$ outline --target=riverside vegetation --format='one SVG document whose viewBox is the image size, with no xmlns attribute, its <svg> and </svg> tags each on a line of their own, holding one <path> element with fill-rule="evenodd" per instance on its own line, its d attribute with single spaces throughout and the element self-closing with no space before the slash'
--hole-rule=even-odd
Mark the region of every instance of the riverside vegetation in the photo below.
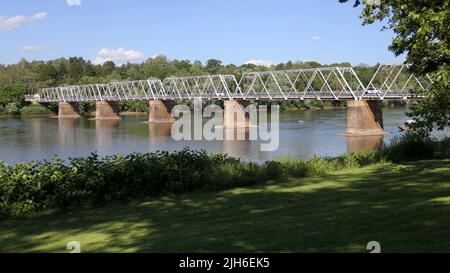
<svg viewBox="0 0 450 273">
<path fill-rule="evenodd" d="M 214 191 L 236 187 L 260 184 L 269 181 L 281 181 L 291 178 L 318 177 L 341 170 L 383 162 L 391 162 L 395 163 L 414 160 L 450 158 L 450 138 L 439 140 L 413 133 L 409 133 L 401 137 L 396 138 L 388 145 L 384 145 L 378 150 L 368 151 L 356 154 L 347 154 L 332 158 L 314 158 L 307 160 L 301 160 L 286 158 L 259 164 L 248 162 L 242 162 L 238 159 L 222 154 L 209 154 L 203 151 L 194 151 L 187 148 L 177 152 L 134 153 L 127 155 L 117 155 L 101 157 L 96 153 L 84 158 L 73 158 L 67 163 L 57 158 L 51 161 L 43 161 L 17 164 L 9 167 L 5 162 L 0 162 L 0 217 L 18 216 L 53 209 L 61 209 L 81 207 L 99 207 L 113 203 L 148 197 L 189 192 L 200 189 Z"/>
</svg>

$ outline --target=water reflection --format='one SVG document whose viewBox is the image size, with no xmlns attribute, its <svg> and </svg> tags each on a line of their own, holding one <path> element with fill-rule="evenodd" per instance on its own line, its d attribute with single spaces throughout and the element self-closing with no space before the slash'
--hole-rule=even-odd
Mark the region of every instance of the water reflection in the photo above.
<svg viewBox="0 0 450 273">
<path fill-rule="evenodd" d="M 250 159 L 254 161 L 266 161 L 270 159 L 269 153 L 267 152 L 261 151 L 261 146 L 262 142 L 259 140 L 250 140 L 255 136 L 251 136 L 251 130 L 254 130 L 256 128 L 237 128 L 233 129 L 227 128 L 223 130 L 224 139 L 223 142 L 223 152 L 235 157 L 240 158 L 246 161 Z"/>
<path fill-rule="evenodd" d="M 354 153 L 363 151 L 368 150 L 372 150 L 376 149 L 380 147 L 384 137 L 383 135 L 380 135 L 376 136 L 347 136 L 347 152 L 350 153 Z"/>
<path fill-rule="evenodd" d="M 117 119 L 101 120 L 96 119 L 94 122 L 95 122 L 95 132 L 96 139 L 97 149 L 101 151 L 102 150 L 107 149 L 112 146 L 113 142 L 114 142 L 115 134 L 118 130 L 120 120 Z"/>
<path fill-rule="evenodd" d="M 171 133 L 172 125 L 174 124 L 168 123 L 166 124 L 148 124 L 149 132 L 148 138 L 150 143 L 155 144 L 163 142 L 166 142 L 170 137 L 171 139 Z"/>
<path fill-rule="evenodd" d="M 59 144 L 59 149 L 64 153 L 70 153 L 74 149 L 78 148 L 78 144 L 84 138 L 83 134 L 79 135 L 77 130 L 80 126 L 80 119 L 56 119 L 52 118 L 50 121 L 57 122 L 58 126 L 57 131 L 58 132 L 57 137 L 57 141 Z"/>
<path fill-rule="evenodd" d="M 250 136 L 250 128 L 220 128 L 223 132 L 223 139 L 226 140 L 232 141 L 235 140 L 244 141 L 248 141 Z"/>
<path fill-rule="evenodd" d="M 223 152 L 228 154 L 232 156 L 239 157 L 244 154 L 248 154 L 250 149 L 249 130 L 248 128 L 219 128 L 222 130 L 224 138 L 223 143 Z"/>
<path fill-rule="evenodd" d="M 102 120 L 96 119 L 95 122 L 95 126 L 96 124 L 97 131 L 105 131 L 106 128 L 108 130 L 119 127 L 119 124 L 120 120 L 116 119 L 108 119 Z"/>
</svg>

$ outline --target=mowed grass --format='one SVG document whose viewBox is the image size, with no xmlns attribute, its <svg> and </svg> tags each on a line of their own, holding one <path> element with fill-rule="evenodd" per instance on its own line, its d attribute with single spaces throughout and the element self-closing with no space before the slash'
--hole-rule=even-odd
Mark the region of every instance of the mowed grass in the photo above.
<svg viewBox="0 0 450 273">
<path fill-rule="evenodd" d="M 270 182 L 257 186 L 240 188 L 219 192 L 197 192 L 178 196 L 157 198 L 102 208 L 78 210 L 71 212 L 56 212 L 0 221 L 0 250 L 4 252 L 68 252 L 65 245 L 70 241 L 80 241 L 82 252 L 316 252 L 368 252 L 365 247 L 369 241 L 379 241 L 383 252 L 436 251 L 450 251 L 450 160 L 433 160 L 396 165 L 387 163 L 372 165 L 364 168 L 341 171 L 327 177 L 294 179 L 283 182 Z"/>
</svg>

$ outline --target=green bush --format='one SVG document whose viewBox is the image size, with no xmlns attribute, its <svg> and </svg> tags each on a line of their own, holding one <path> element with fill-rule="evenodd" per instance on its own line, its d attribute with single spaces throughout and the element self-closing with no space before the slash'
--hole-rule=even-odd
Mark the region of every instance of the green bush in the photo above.
<svg viewBox="0 0 450 273">
<path fill-rule="evenodd" d="M 10 103 L 9 103 L 5 106 L 4 111 L 5 114 L 16 115 L 20 113 L 19 108 L 17 104 L 17 103 L 12 102 Z"/>
<path fill-rule="evenodd" d="M 326 158 L 317 157 L 307 160 L 300 160 L 288 157 L 279 159 L 277 160 L 284 172 L 284 176 L 300 178 L 303 177 L 316 177 L 325 175 L 334 171 L 350 168 L 360 167 L 382 161 L 380 151 L 370 150 L 361 153 L 350 153 L 338 157 Z"/>
<path fill-rule="evenodd" d="M 122 112 L 128 111 L 131 112 L 148 112 L 149 106 L 147 101 L 121 101 L 118 106 L 119 106 L 119 111 Z"/>
<path fill-rule="evenodd" d="M 306 161 L 302 160 L 299 160 L 291 157 L 288 157 L 284 158 L 278 159 L 278 161 L 281 165 L 283 167 L 284 173 L 285 175 L 297 178 L 303 177 L 307 177 L 308 167 Z"/>
<path fill-rule="evenodd" d="M 94 112 L 95 112 L 96 108 L 96 102 L 91 101 L 89 102 L 82 102 L 79 104 L 79 108 L 77 109 L 80 115 L 88 115 Z"/>
<path fill-rule="evenodd" d="M 309 108 L 312 108 L 310 107 L 317 108 L 324 108 L 324 101 L 318 100 L 308 100 L 310 101 L 306 101 L 308 109 Z"/>
<path fill-rule="evenodd" d="M 257 179 L 266 179 L 262 171 L 263 167 L 250 163 L 241 163 L 236 159 L 221 154 L 208 154 L 203 151 L 194 151 L 186 149 L 174 153 L 162 152 L 144 154 L 134 153 L 125 156 L 119 155 L 100 157 L 95 153 L 85 158 L 74 158 L 67 164 L 60 160 L 26 163 L 9 166 L 3 162 L 0 163 L 0 214 L 4 216 L 13 216 L 51 208 L 64 208 L 83 205 L 96 206 L 130 199 L 163 194 L 186 192 L 207 186 L 214 186 L 217 178 L 226 175 L 231 179 L 227 181 L 234 185 L 245 185 L 261 181 Z M 229 171 L 222 166 L 233 166 Z M 261 174 L 254 177 L 254 172 Z"/>
<path fill-rule="evenodd" d="M 20 112 L 23 115 L 27 115 L 44 114 L 50 114 L 51 112 L 51 110 L 44 106 L 39 104 L 31 104 L 33 105 L 26 106 L 21 109 Z"/>
<path fill-rule="evenodd" d="M 101 157 L 96 153 L 84 158 L 72 158 L 66 163 L 57 157 L 53 160 L 18 164 L 10 166 L 0 160 L 0 216 L 15 216 L 53 208 L 64 208 L 80 206 L 100 206 L 115 202 L 123 202 L 133 198 L 140 198 L 170 193 L 173 194 L 192 191 L 201 188 L 225 189 L 231 187 L 253 185 L 271 180 L 284 179 L 290 177 L 311 177 L 322 176 L 338 170 L 363 166 L 385 160 L 396 162 L 400 161 L 450 157 L 450 138 L 439 141 L 429 137 L 408 134 L 401 138 L 395 138 L 390 146 L 385 146 L 376 151 L 367 151 L 356 154 L 347 154 L 332 158 L 323 158 L 317 157 L 307 160 L 299 160 L 291 158 L 285 158 L 260 164 L 248 162 L 242 162 L 238 159 L 222 154 L 209 154 L 204 151 L 194 151 L 187 148 L 177 152 L 134 153 L 127 155 L 117 155 Z"/>
<path fill-rule="evenodd" d="M 448 147 L 449 139 L 444 139 L 443 141 L 439 141 L 431 137 L 423 135 L 419 133 L 409 132 L 401 137 L 395 137 L 390 144 L 381 148 L 382 156 L 391 162 L 412 161 L 426 159 L 447 157 L 450 156 L 450 152 Z"/>
</svg>

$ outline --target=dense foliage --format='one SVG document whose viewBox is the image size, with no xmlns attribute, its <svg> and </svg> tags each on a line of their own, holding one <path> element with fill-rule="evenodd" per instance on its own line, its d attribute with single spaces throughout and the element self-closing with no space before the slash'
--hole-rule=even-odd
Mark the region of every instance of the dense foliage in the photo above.
<svg viewBox="0 0 450 273">
<path fill-rule="evenodd" d="M 405 137 L 394 140 L 391 145 L 382 148 L 378 151 L 370 151 L 357 154 L 349 154 L 333 158 L 315 158 L 308 160 L 300 160 L 289 158 L 259 164 L 247 162 L 221 154 L 208 154 L 203 151 L 194 151 L 186 149 L 174 153 L 162 152 L 144 154 L 140 153 L 133 153 L 125 156 L 119 155 L 100 157 L 95 153 L 85 158 L 73 158 L 67 163 L 57 158 L 51 161 L 24 163 L 10 166 L 0 161 L 0 215 L 4 217 L 20 215 L 53 208 L 64 208 L 80 206 L 99 206 L 115 202 L 123 202 L 132 198 L 139 198 L 164 194 L 173 194 L 192 191 L 201 188 L 223 189 L 238 186 L 252 185 L 270 180 L 284 179 L 288 177 L 303 177 L 320 176 L 344 168 L 357 167 L 386 160 L 397 162 L 399 161 L 450 157 L 450 139 L 439 141 L 409 133 Z"/>
<path fill-rule="evenodd" d="M 24 115 L 28 115 L 43 114 L 50 114 L 51 112 L 52 111 L 48 108 L 42 105 L 38 104 L 32 104 L 28 106 L 24 106 L 21 110 L 20 108 L 20 113 Z"/>
<path fill-rule="evenodd" d="M 449 43 L 450 29 L 449 25 L 450 19 L 450 0 L 428 0 L 424 1 L 398 0 L 377 0 L 367 1 L 355 0 L 355 6 L 363 5 L 363 11 L 361 15 L 364 24 L 369 24 L 379 21 L 386 23 L 385 27 L 393 30 L 396 35 L 389 48 L 397 55 L 406 54 L 406 63 L 411 64 L 411 70 L 418 75 L 424 75 L 428 72 L 435 84 L 428 91 L 422 91 L 426 97 L 413 111 L 412 115 L 417 120 L 415 127 L 430 131 L 434 128 L 442 129 L 450 123 L 450 50 Z M 349 0 L 338 0 L 343 3 Z"/>
</svg>

